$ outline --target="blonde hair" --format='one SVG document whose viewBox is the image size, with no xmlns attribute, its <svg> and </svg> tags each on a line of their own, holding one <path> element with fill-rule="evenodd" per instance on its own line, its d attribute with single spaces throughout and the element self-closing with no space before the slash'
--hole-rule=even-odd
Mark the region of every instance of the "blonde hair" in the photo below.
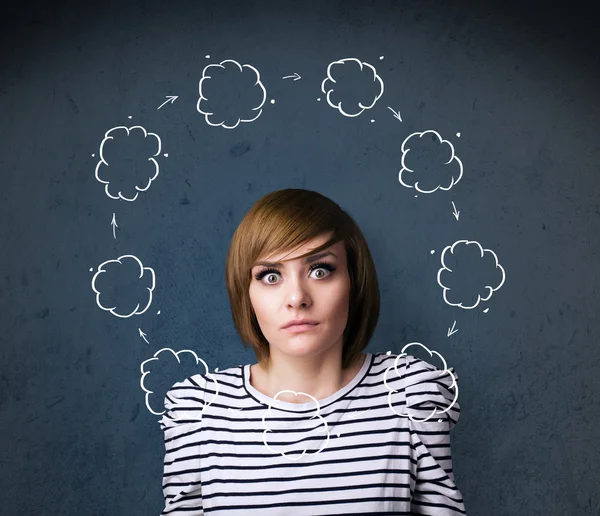
<svg viewBox="0 0 600 516">
<path fill-rule="evenodd" d="M 249 292 L 252 266 L 261 255 L 288 250 L 293 251 L 317 236 L 333 231 L 331 238 L 322 245 L 296 258 L 301 258 L 320 251 L 340 241 L 345 243 L 348 270 L 351 283 L 348 320 L 343 336 L 342 369 L 352 365 L 369 342 L 377 324 L 380 307 L 380 298 L 376 270 L 366 241 L 353 219 L 333 201 L 317 192 L 301 189 L 286 189 L 268 193 L 252 206 L 237 228 L 232 238 L 226 260 L 225 278 L 234 324 L 245 347 L 251 346 L 255 352 L 259 363 L 270 364 L 269 344 L 262 333 L 250 301 Z"/>
</svg>

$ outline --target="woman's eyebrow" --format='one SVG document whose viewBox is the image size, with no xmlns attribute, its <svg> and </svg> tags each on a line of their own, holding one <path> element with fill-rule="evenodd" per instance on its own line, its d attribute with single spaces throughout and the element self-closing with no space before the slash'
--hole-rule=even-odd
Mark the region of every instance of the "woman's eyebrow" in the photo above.
<svg viewBox="0 0 600 516">
<path fill-rule="evenodd" d="M 320 253 L 306 257 L 305 262 L 310 263 L 319 259 L 325 256 L 331 255 L 337 258 L 335 254 L 329 251 L 325 251 Z M 254 266 L 258 266 L 259 265 L 267 267 L 282 267 L 285 265 L 280 262 L 272 262 L 260 261 L 256 262 Z"/>
</svg>

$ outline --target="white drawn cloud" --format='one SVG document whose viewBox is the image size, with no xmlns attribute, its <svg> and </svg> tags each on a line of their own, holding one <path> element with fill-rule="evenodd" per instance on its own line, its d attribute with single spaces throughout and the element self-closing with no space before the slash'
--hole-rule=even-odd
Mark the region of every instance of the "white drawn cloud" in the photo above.
<svg viewBox="0 0 600 516">
<path fill-rule="evenodd" d="M 152 300 L 152 293 L 155 287 L 155 274 L 153 269 L 149 267 L 144 267 L 140 260 L 136 257 L 132 255 L 123 255 L 118 258 L 113 260 L 108 260 L 99 265 L 97 271 L 94 275 L 91 282 L 92 289 L 96 294 L 96 301 L 98 306 L 103 310 L 107 311 L 116 316 L 122 318 L 127 318 L 133 315 L 141 315 L 150 307 Z M 131 281 L 127 283 L 131 290 L 136 289 L 135 293 L 139 292 L 144 296 L 131 311 L 125 311 L 124 307 L 119 307 L 120 299 L 115 299 L 113 295 L 106 294 L 102 294 L 102 285 L 108 285 L 107 290 L 111 289 L 111 286 L 115 284 L 115 277 L 120 273 L 119 268 L 126 265 L 130 267 L 133 266 L 136 271 L 139 270 L 139 275 L 135 276 L 131 275 Z M 140 306 L 144 306 L 142 310 Z"/>
<path fill-rule="evenodd" d="M 458 386 L 454 375 L 451 368 L 449 369 L 443 356 L 436 351 L 432 351 L 422 344 L 418 342 L 413 342 L 406 345 L 402 348 L 401 353 L 397 355 L 393 365 L 387 368 L 384 374 L 384 384 L 388 391 L 388 403 L 390 410 L 399 416 L 408 418 L 416 422 L 424 422 L 436 416 L 445 413 L 456 404 L 458 397 Z M 439 371 L 438 379 L 448 374 L 452 378 L 449 388 L 454 390 L 455 393 L 452 402 L 443 410 L 435 406 L 430 414 L 424 419 L 415 419 L 410 412 L 402 413 L 397 412 L 392 403 L 392 395 L 399 392 L 387 384 L 388 373 L 393 369 L 398 377 L 405 377 L 405 390 L 408 390 L 411 381 L 406 374 L 408 361 L 416 357 L 406 354 L 405 350 L 412 346 L 420 346 L 426 350 L 432 358 L 434 353 L 439 358 L 440 366 L 435 366 Z M 400 359 L 403 359 L 403 363 L 399 371 L 398 367 Z M 416 374 L 414 378 L 419 378 Z M 446 404 L 447 400 L 443 403 Z"/>
<path fill-rule="evenodd" d="M 197 103 L 197 110 L 205 116 L 205 121 L 212 126 L 220 126 L 227 129 L 232 129 L 238 126 L 240 122 L 252 122 L 260 116 L 266 99 L 266 90 L 260 79 L 260 74 L 257 69 L 248 64 L 241 65 L 234 60 L 225 60 L 218 64 L 212 64 L 205 67 L 199 82 L 199 99 Z M 228 112 L 232 103 L 240 96 L 248 98 L 248 88 L 252 88 L 251 96 L 254 100 L 252 106 L 239 106 L 241 114 L 237 115 L 237 120 L 227 125 L 224 119 L 224 113 Z M 222 91 L 231 91 L 233 87 L 240 95 L 232 94 L 230 98 L 222 96 Z"/>
<path fill-rule="evenodd" d="M 295 458 L 287 455 L 282 449 L 284 445 L 280 443 L 274 442 L 268 443 L 268 438 L 276 440 L 277 436 L 274 432 L 273 425 L 283 425 L 283 427 L 292 425 L 296 427 L 301 425 L 301 422 L 295 421 L 288 423 L 279 421 L 279 417 L 272 421 L 267 421 L 266 417 L 273 417 L 272 403 L 264 413 L 262 417 L 263 426 L 265 430 L 263 433 L 263 440 L 266 447 L 271 451 L 278 452 L 289 460 L 293 461 L 301 459 L 305 454 L 310 455 L 315 455 L 321 452 L 327 445 L 329 441 L 329 432 L 327 423 L 324 418 L 320 415 L 320 406 L 318 401 L 312 396 L 308 394 L 289 390 L 281 390 L 274 397 L 275 401 L 279 395 L 285 392 L 294 394 L 307 396 L 312 399 L 315 404 L 315 414 L 310 417 L 311 420 L 317 418 L 322 424 L 317 426 L 306 433 L 306 436 L 313 434 L 325 433 L 325 438 L 320 447 L 316 452 L 307 454 L 306 450 L 310 443 L 306 443 L 301 454 Z M 282 434 L 284 441 L 287 435 Z M 291 446 L 286 444 L 285 446 Z"/>
<path fill-rule="evenodd" d="M 327 76 L 322 82 L 321 88 L 327 99 L 328 104 L 332 107 L 339 110 L 342 115 L 349 117 L 355 117 L 360 115 L 364 110 L 371 109 L 382 95 L 384 91 L 384 85 L 382 80 L 377 74 L 376 70 L 370 63 L 362 62 L 356 58 L 345 58 L 333 62 L 328 65 L 327 72 Z M 372 82 L 372 90 L 365 102 L 359 102 L 355 105 L 350 105 L 345 109 L 341 107 L 344 101 L 343 96 L 340 92 L 340 85 L 335 78 L 336 73 L 343 67 L 351 66 L 353 65 L 358 66 L 361 73 L 368 74 L 369 78 Z"/>
<path fill-rule="evenodd" d="M 476 241 L 460 240 L 455 242 L 450 246 L 446 246 L 441 254 L 442 267 L 438 270 L 437 279 L 438 284 L 442 287 L 444 300 L 447 304 L 467 309 L 473 309 L 482 301 L 488 301 L 494 292 L 502 286 L 505 280 L 505 271 L 498 261 L 497 255 L 490 249 L 485 249 Z M 470 291 L 459 295 L 473 300 L 473 304 L 466 305 L 464 300 L 457 299 L 453 291 L 460 292 L 459 288 L 468 283 L 466 275 L 471 275 L 474 266 L 470 266 L 459 273 L 452 269 L 463 260 L 471 259 L 472 254 L 467 255 L 469 246 L 476 246 L 481 263 L 481 268 L 486 273 L 485 277 L 494 279 L 494 284 L 477 284 Z"/>
<path fill-rule="evenodd" d="M 402 152 L 402 168 L 399 172 L 398 178 L 400 183 L 407 188 L 413 188 L 422 193 L 432 193 L 439 189 L 447 191 L 460 181 L 463 171 L 462 161 L 455 155 L 452 143 L 447 140 L 443 140 L 439 133 L 434 130 L 427 130 L 422 132 L 416 132 L 409 135 L 404 141 L 401 148 Z M 434 135 L 427 138 L 422 138 L 426 135 Z"/>
<path fill-rule="evenodd" d="M 106 185 L 105 192 L 111 199 L 121 199 L 127 201 L 132 201 L 136 200 L 140 191 L 146 191 L 152 182 L 159 175 L 159 166 L 154 157 L 159 155 L 161 151 L 161 141 L 158 135 L 147 131 L 141 126 L 117 126 L 107 131 L 100 145 L 99 155 L 100 159 L 96 166 L 95 176 L 98 181 Z M 124 161 L 117 151 L 111 151 L 117 141 L 122 145 L 129 146 L 140 145 L 140 138 L 134 139 L 133 136 L 140 132 L 144 139 L 152 138 L 152 146 L 156 145 L 156 151 L 148 157 L 137 158 L 138 162 L 132 164 Z M 124 196 L 121 190 L 111 193 L 111 169 L 125 173 L 135 182 L 135 177 L 141 175 L 146 183 L 145 186 L 133 186 L 136 191 L 132 198 Z M 153 152 L 147 150 L 146 142 L 143 142 L 145 152 Z M 116 177 L 112 177 L 112 181 L 116 182 Z"/>
<path fill-rule="evenodd" d="M 219 394 L 219 388 L 217 380 L 213 375 L 209 373 L 209 368 L 205 361 L 198 357 L 193 350 L 183 350 L 176 352 L 169 348 L 163 348 L 155 353 L 153 357 L 143 362 L 140 367 L 141 371 L 140 385 L 143 391 L 146 393 L 145 398 L 146 406 L 151 413 L 157 415 L 162 415 L 166 413 L 164 409 L 164 403 L 165 393 L 161 393 L 153 399 L 158 399 L 157 403 L 163 407 L 163 411 L 158 412 L 152 409 L 151 396 L 154 392 L 146 386 L 149 380 L 148 376 L 155 372 L 157 375 L 162 368 L 172 369 L 167 362 L 175 359 L 181 365 L 181 356 L 185 354 L 191 354 L 196 364 L 202 364 L 204 368 L 204 373 L 199 373 L 212 380 L 215 386 L 215 393 L 212 399 L 208 403 L 201 399 L 203 406 L 199 418 L 201 419 L 205 409 L 212 404 Z M 173 380 L 170 385 L 174 385 L 177 380 Z M 190 419 L 190 415 L 185 419 Z M 197 417 L 196 413 L 193 417 Z"/>
</svg>

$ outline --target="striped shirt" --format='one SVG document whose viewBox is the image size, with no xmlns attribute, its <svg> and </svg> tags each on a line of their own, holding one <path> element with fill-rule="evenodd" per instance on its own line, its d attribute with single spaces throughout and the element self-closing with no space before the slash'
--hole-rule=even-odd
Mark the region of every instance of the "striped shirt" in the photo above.
<svg viewBox="0 0 600 516">
<path fill-rule="evenodd" d="M 457 400 L 457 375 L 452 368 L 445 372 L 412 355 L 396 355 L 365 353 L 366 359 L 358 374 L 344 388 L 324 399 L 302 403 L 285 402 L 266 396 L 249 383 L 250 365 L 232 367 L 219 372 L 194 375 L 173 385 L 165 397 L 165 412 L 160 422 L 165 444 L 163 487 L 165 506 L 161 515 L 276 516 L 383 514 L 406 515 L 418 514 L 444 516 L 466 514 L 462 496 L 455 483 L 450 446 L 450 431 L 458 421 L 460 409 Z"/>
</svg>

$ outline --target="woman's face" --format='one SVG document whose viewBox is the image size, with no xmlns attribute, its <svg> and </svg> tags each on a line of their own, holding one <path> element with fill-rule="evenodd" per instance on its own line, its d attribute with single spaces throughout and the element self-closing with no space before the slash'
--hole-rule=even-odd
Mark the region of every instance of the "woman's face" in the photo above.
<svg viewBox="0 0 600 516">
<path fill-rule="evenodd" d="M 342 346 L 343 333 L 347 323 L 349 306 L 350 288 L 350 279 L 347 266 L 344 242 L 339 242 L 315 255 L 300 259 L 296 257 L 312 250 L 327 241 L 331 234 L 324 234 L 308 242 L 283 261 L 286 252 L 281 252 L 269 257 L 259 257 L 259 261 L 282 262 L 272 267 L 274 271 L 266 272 L 271 267 L 255 264 L 252 268 L 252 277 L 249 289 L 249 296 L 261 330 L 270 345 L 271 356 L 275 353 L 292 357 L 308 357 L 318 354 L 335 345 Z M 299 333 L 292 333 L 281 328 L 290 321 L 297 318 L 308 318 L 319 322 L 311 330 Z"/>
</svg>

